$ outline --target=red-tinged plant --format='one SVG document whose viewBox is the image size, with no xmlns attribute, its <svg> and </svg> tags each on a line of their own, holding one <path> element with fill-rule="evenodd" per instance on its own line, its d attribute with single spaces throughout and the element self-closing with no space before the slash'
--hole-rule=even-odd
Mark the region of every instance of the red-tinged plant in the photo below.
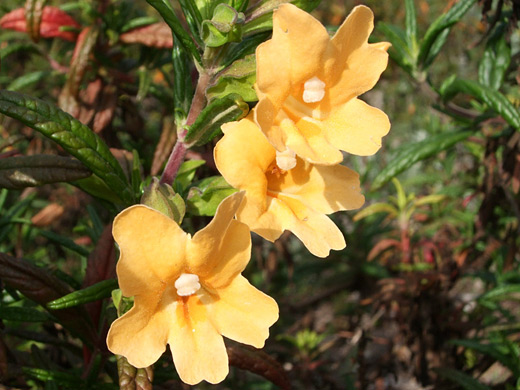
<svg viewBox="0 0 520 390">
<path fill-rule="evenodd" d="M 43 10 L 41 17 L 39 33 L 40 37 L 47 38 L 52 38 L 56 37 L 73 42 L 77 39 L 77 32 L 62 29 L 65 27 L 79 29 L 80 25 L 69 15 L 65 12 L 56 7 L 46 6 Z M 0 20 L 0 28 L 13 30 L 23 32 L 28 32 L 25 8 L 18 8 L 4 15 Z"/>
<path fill-rule="evenodd" d="M 162 48 L 173 48 L 173 38 L 171 30 L 167 24 L 163 22 L 156 23 L 145 26 L 132 29 L 120 35 L 121 42 L 128 43 L 136 43 L 151 47 Z"/>
</svg>

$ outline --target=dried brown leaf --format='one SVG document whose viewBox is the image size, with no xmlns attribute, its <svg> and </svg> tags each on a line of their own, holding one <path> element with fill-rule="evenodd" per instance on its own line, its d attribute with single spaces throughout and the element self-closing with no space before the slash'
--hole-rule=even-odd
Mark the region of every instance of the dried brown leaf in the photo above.
<svg viewBox="0 0 520 390">
<path fill-rule="evenodd" d="M 115 111 L 117 107 L 117 102 L 116 87 L 107 84 L 103 90 L 101 100 L 94 118 L 93 127 L 92 127 L 94 132 L 98 133 L 100 132 L 111 123 Z"/>
<path fill-rule="evenodd" d="M 138 43 L 146 46 L 160 48 L 173 48 L 173 39 L 170 27 L 164 22 L 157 23 L 142 27 L 138 27 L 120 35 L 120 40 L 125 43 Z"/>
<path fill-rule="evenodd" d="M 65 85 L 60 94 L 58 101 L 60 108 L 67 112 L 77 118 L 79 114 L 79 102 L 78 104 L 79 89 L 82 80 L 89 63 L 89 58 L 95 46 L 99 32 L 98 28 L 86 27 L 81 32 L 78 37 L 67 76 L 67 80 Z"/>
<path fill-rule="evenodd" d="M 151 168 L 151 175 L 155 176 L 159 173 L 167 159 L 172 150 L 174 145 L 177 138 L 176 131 L 176 127 L 172 117 L 166 117 L 163 123 L 163 126 L 161 136 L 154 153 L 154 156 Z"/>
<path fill-rule="evenodd" d="M 37 227 L 45 227 L 50 225 L 61 217 L 65 211 L 64 207 L 56 203 L 51 203 L 45 207 L 32 217 L 31 220 L 32 224 Z"/>
</svg>

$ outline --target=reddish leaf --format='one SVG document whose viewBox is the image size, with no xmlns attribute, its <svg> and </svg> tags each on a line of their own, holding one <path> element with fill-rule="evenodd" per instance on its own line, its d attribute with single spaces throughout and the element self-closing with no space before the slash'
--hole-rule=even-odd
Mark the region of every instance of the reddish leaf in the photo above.
<svg viewBox="0 0 520 390">
<path fill-rule="evenodd" d="M 173 48 L 173 39 L 170 27 L 164 22 L 157 23 L 142 27 L 138 27 L 120 35 L 120 40 L 125 43 L 138 43 L 146 46 L 160 48 Z"/>
<path fill-rule="evenodd" d="M 270 381 L 284 390 L 292 389 L 286 373 L 282 366 L 274 359 L 266 353 L 260 350 L 243 345 L 235 344 L 232 346 L 228 346 L 227 349 L 230 365 L 255 373 L 262 376 Z"/>
<path fill-rule="evenodd" d="M 56 37 L 73 42 L 76 40 L 77 34 L 73 31 L 62 31 L 61 27 L 74 28 L 80 29 L 80 25 L 69 15 L 58 8 L 50 6 L 43 7 L 39 29 L 40 37 L 47 38 L 51 38 Z M 23 32 L 28 32 L 24 8 L 18 8 L 4 15 L 0 20 L 0 28 L 8 29 Z"/>
<path fill-rule="evenodd" d="M 383 239 L 374 246 L 369 253 L 367 257 L 367 261 L 371 261 L 384 251 L 392 247 L 399 248 L 401 248 L 401 243 L 398 241 L 394 239 Z"/>
<path fill-rule="evenodd" d="M 63 214 L 65 210 L 65 208 L 57 203 L 50 203 L 31 218 L 32 225 L 39 227 L 43 227 L 51 225 L 54 221 L 58 220 Z"/>
<path fill-rule="evenodd" d="M 71 292 L 71 289 L 63 282 L 43 269 L 35 266 L 26 260 L 12 257 L 0 252 L 0 279 L 8 286 L 15 289 L 28 298 L 45 307 L 46 303 L 61 297 Z M 59 321 L 62 325 L 85 342 L 93 345 L 95 338 L 95 334 L 89 321 L 86 321 L 87 315 L 79 306 L 68 309 L 50 311 Z"/>
</svg>

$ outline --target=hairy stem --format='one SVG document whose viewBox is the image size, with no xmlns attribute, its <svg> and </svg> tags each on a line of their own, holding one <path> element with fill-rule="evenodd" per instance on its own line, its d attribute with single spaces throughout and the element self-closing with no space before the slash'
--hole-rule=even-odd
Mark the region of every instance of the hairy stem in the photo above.
<svg viewBox="0 0 520 390">
<path fill-rule="evenodd" d="M 184 138 L 188 130 L 184 129 L 178 133 L 178 137 L 175 145 L 170 155 L 160 180 L 160 184 L 172 184 L 183 161 L 188 148 L 184 142 Z M 185 124 L 186 127 L 192 125 L 204 107 L 206 102 L 205 95 L 205 91 L 210 80 L 210 75 L 205 72 L 201 72 L 199 78 L 196 89 Z"/>
</svg>

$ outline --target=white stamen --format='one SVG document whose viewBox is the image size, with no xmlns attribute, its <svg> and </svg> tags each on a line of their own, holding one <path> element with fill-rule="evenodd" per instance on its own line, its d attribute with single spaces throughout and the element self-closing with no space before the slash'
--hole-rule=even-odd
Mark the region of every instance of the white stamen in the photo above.
<svg viewBox="0 0 520 390">
<path fill-rule="evenodd" d="M 279 168 L 283 170 L 287 171 L 295 167 L 296 163 L 295 152 L 289 148 L 285 148 L 287 149 L 283 152 L 276 151 L 276 163 Z"/>
<path fill-rule="evenodd" d="M 183 273 L 179 277 L 175 282 L 174 285 L 177 290 L 177 294 L 180 296 L 188 296 L 193 294 L 197 292 L 201 287 L 198 276 L 194 274 Z"/>
<path fill-rule="evenodd" d="M 303 100 L 306 103 L 313 103 L 318 102 L 322 100 L 325 94 L 325 88 L 326 84 L 317 77 L 315 76 L 308 80 L 304 83 Z"/>
</svg>

